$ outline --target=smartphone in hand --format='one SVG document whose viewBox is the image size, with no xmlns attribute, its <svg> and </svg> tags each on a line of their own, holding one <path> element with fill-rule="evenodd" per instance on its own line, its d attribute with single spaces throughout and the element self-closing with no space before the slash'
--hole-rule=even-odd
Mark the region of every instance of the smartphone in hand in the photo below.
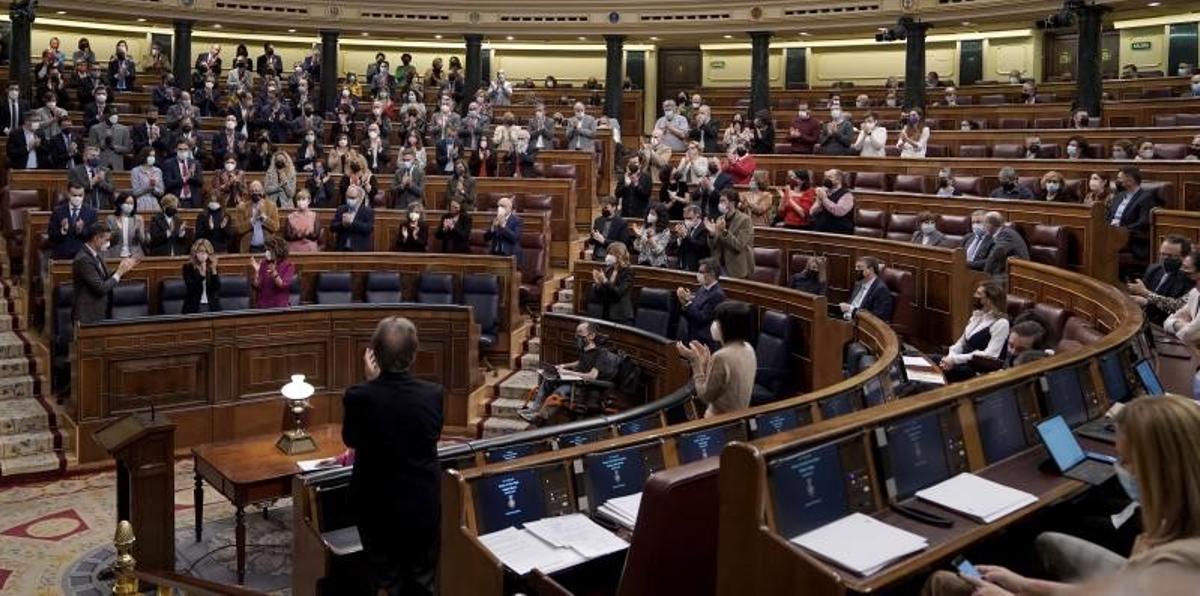
<svg viewBox="0 0 1200 596">
<path fill-rule="evenodd" d="M 960 575 L 975 579 L 982 579 L 982 575 L 976 567 L 968 560 L 964 557 L 960 555 L 953 559 L 951 564 Z"/>
</svg>

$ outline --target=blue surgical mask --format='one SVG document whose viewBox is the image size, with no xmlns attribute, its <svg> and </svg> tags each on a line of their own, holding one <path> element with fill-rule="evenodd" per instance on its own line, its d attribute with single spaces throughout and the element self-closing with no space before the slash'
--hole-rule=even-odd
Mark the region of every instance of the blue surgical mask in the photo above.
<svg viewBox="0 0 1200 596">
<path fill-rule="evenodd" d="M 1139 501 L 1139 492 L 1138 485 L 1134 476 L 1124 467 L 1119 463 L 1114 463 L 1113 466 L 1115 470 L 1118 481 L 1131 500 L 1135 501 Z"/>
<path fill-rule="evenodd" d="M 985 234 L 985 226 L 981 223 L 972 223 L 972 232 L 978 236 L 981 236 Z"/>
</svg>

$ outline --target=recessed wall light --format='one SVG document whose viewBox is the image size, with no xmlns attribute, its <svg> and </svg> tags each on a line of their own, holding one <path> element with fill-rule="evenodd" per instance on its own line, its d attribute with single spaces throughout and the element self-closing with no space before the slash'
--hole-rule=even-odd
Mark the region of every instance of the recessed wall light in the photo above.
<svg viewBox="0 0 1200 596">
<path fill-rule="evenodd" d="M 812 33 L 802 31 L 802 32 L 799 33 L 800 36 L 810 36 L 811 34 Z"/>
<path fill-rule="evenodd" d="M 514 36 L 511 35 L 507 35 L 505 39 L 509 41 L 510 41 L 514 40 Z"/>
<path fill-rule="evenodd" d="M 296 31 L 297 30 L 293 28 L 289 28 L 288 31 L 290 33 L 295 33 Z"/>
<path fill-rule="evenodd" d="M 143 17 L 141 17 L 137 19 L 137 22 L 146 22 L 147 19 Z"/>
<path fill-rule="evenodd" d="M 1157 1 L 1153 1 L 1148 3 L 1147 6 L 1152 7 L 1156 7 L 1161 6 L 1162 2 Z"/>
<path fill-rule="evenodd" d="M 56 11 L 57 16 L 58 15 L 66 15 L 67 13 L 67 11 L 63 10 L 60 10 Z"/>
<path fill-rule="evenodd" d="M 657 36 L 652 36 L 648 38 L 652 41 L 659 41 L 660 38 Z"/>
<path fill-rule="evenodd" d="M 726 39 L 731 39 L 734 37 L 731 35 L 727 34 L 723 36 L 725 40 Z"/>
<path fill-rule="evenodd" d="M 580 41 L 586 41 L 588 38 L 585 36 L 579 36 L 577 39 Z"/>
<path fill-rule="evenodd" d="M 441 34 L 437 34 L 433 37 L 435 37 L 435 39 L 443 39 L 443 35 Z"/>
<path fill-rule="evenodd" d="M 364 37 L 365 37 L 369 36 L 369 32 L 365 32 L 365 31 L 360 34 Z"/>
<path fill-rule="evenodd" d="M 967 27 L 971 26 L 973 24 L 969 21 L 963 21 L 961 24 L 962 26 Z"/>
<path fill-rule="evenodd" d="M 222 25 L 218 23 L 214 24 L 211 26 L 215 29 L 221 29 L 222 27 Z"/>
</svg>

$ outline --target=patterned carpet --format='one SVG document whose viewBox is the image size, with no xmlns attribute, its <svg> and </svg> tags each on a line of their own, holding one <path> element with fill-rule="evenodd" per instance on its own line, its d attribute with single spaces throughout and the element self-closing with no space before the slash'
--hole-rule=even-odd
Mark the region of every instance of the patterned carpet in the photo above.
<svg viewBox="0 0 1200 596">
<path fill-rule="evenodd" d="M 112 542 L 115 526 L 115 471 L 106 472 L 0 489 L 0 595 L 44 595 L 97 596 L 111 593 L 111 582 L 96 578 L 116 560 Z M 194 511 L 192 507 L 192 462 L 186 460 L 176 463 L 176 570 L 223 583 L 233 583 L 235 564 L 232 505 L 206 485 L 204 542 L 194 542 Z M 247 588 L 278 594 L 289 594 L 290 574 L 291 517 L 290 500 L 282 500 L 271 507 L 268 519 L 256 511 L 247 511 Z"/>
<path fill-rule="evenodd" d="M 62 448 L 62 439 L 53 410 L 43 398 L 30 348 L 13 315 L 12 288 L 5 282 L 0 284 L 0 483 L 7 483 L 15 478 L 33 475 L 55 475 L 64 471 L 66 463 Z"/>
</svg>

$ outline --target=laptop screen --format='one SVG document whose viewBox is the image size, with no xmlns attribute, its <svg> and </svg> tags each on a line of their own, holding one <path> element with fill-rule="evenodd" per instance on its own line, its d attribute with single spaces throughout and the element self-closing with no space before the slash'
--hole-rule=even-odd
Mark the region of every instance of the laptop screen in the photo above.
<svg viewBox="0 0 1200 596">
<path fill-rule="evenodd" d="M 1045 398 L 1046 407 L 1049 415 L 1062 415 L 1069 426 L 1073 427 L 1086 422 L 1088 416 L 1086 396 L 1081 385 L 1079 375 L 1080 371 L 1076 368 L 1064 368 L 1047 372 L 1044 378 Z"/>
<path fill-rule="evenodd" d="M 1066 472 L 1081 462 L 1087 457 L 1062 416 L 1055 416 L 1037 424 L 1037 431 L 1048 451 L 1060 470 Z"/>
<path fill-rule="evenodd" d="M 1010 456 L 1027 447 L 1024 426 L 1017 397 L 1013 387 L 1006 387 L 989 394 L 975 398 L 975 415 L 986 461 L 990 464 Z"/>
<path fill-rule="evenodd" d="M 1165 392 L 1153 367 L 1152 363 L 1148 360 L 1141 360 L 1135 366 L 1135 370 L 1140 380 L 1148 395 L 1153 396 L 1162 396 Z"/>
<path fill-rule="evenodd" d="M 1125 402 L 1129 397 L 1129 389 L 1126 379 L 1120 352 L 1114 350 L 1100 356 L 1100 367 L 1105 388 L 1111 402 Z"/>
</svg>

